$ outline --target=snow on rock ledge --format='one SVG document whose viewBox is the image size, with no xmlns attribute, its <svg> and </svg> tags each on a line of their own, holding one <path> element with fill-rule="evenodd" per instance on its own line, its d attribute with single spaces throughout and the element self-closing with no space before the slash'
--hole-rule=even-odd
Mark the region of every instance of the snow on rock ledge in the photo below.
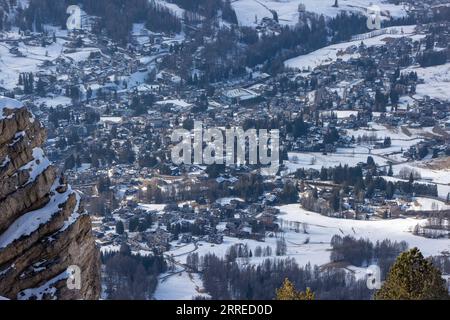
<svg viewBox="0 0 450 320">
<path fill-rule="evenodd" d="M 21 108 L 23 107 L 22 103 L 16 100 L 10 98 L 2 97 L 0 99 L 0 119 L 3 117 L 5 117 L 4 112 L 4 111 L 8 110 L 12 110 L 16 109 Z"/>
<path fill-rule="evenodd" d="M 98 299 L 100 291 L 100 269 L 99 254 L 92 235 L 90 219 L 82 207 L 79 195 L 67 185 L 63 177 L 58 178 L 55 169 L 45 156 L 41 147 L 46 138 L 44 128 L 20 102 L 12 99 L 0 97 L 0 296 L 10 299 Z M 81 290 L 70 290 L 66 284 L 68 266 L 78 266 L 81 271 Z"/>
</svg>

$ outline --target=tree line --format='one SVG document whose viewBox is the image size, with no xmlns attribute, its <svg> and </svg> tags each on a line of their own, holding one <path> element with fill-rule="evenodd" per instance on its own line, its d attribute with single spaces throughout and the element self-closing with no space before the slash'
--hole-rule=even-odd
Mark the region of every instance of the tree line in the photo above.
<svg viewBox="0 0 450 320">
<path fill-rule="evenodd" d="M 346 262 L 358 267 L 366 267 L 372 264 L 379 265 L 383 275 L 385 276 L 387 272 L 396 259 L 400 254 L 408 249 L 408 245 L 405 241 L 400 242 L 392 241 L 388 239 L 374 243 L 368 239 L 357 239 L 351 236 L 346 236 L 334 235 L 331 240 L 332 251 L 331 249 L 330 260 L 333 262 Z"/>
<path fill-rule="evenodd" d="M 105 272 L 104 283 L 106 290 L 107 299 L 114 300 L 143 300 L 151 298 L 158 283 L 158 275 L 167 270 L 167 266 L 163 256 L 159 255 L 144 256 L 132 254 L 130 248 L 124 244 L 121 247 L 119 252 L 103 253 L 101 257 L 102 262 L 105 266 Z"/>
<path fill-rule="evenodd" d="M 276 296 L 276 289 L 281 287 L 286 278 L 290 279 L 299 290 L 306 291 L 308 287 L 313 291 L 318 299 L 369 299 L 373 293 L 367 287 L 365 280 L 356 280 L 354 276 L 347 274 L 344 270 L 328 269 L 321 271 L 319 267 L 308 264 L 304 267 L 300 267 L 293 259 L 266 259 L 260 264 L 256 265 L 250 264 L 242 265 L 237 262 L 230 262 L 225 258 L 220 258 L 211 253 L 200 258 L 199 267 L 202 277 L 205 290 L 210 294 L 212 299 L 261 300 L 273 300 Z"/>
</svg>

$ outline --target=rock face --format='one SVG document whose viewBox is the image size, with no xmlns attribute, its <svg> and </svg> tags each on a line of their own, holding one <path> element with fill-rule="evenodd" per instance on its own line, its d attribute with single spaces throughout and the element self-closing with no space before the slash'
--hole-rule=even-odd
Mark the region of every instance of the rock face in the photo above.
<svg viewBox="0 0 450 320">
<path fill-rule="evenodd" d="M 20 102 L 12 99 L 0 97 L 0 296 L 13 299 L 98 299 L 100 292 L 100 265 L 99 252 L 95 245 L 89 217 L 81 206 L 79 196 L 61 177 L 57 177 L 56 171 L 45 156 L 41 147 L 46 138 L 44 128 Z"/>
</svg>

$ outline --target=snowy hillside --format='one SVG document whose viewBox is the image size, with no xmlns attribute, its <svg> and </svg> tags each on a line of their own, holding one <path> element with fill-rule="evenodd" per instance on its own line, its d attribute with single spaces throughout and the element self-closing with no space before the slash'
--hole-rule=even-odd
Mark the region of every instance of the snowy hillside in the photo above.
<svg viewBox="0 0 450 320">
<path fill-rule="evenodd" d="M 312 264 L 322 266 L 330 263 L 330 241 L 334 235 L 347 236 L 368 239 L 374 242 L 389 239 L 393 241 L 406 241 L 410 247 L 417 247 L 423 252 L 425 256 L 438 255 L 449 250 L 450 246 L 450 239 L 428 239 L 413 235 L 412 231 L 416 225 L 424 223 L 425 219 L 406 218 L 389 220 L 369 221 L 360 221 L 349 219 L 339 219 L 325 216 L 302 209 L 298 204 L 290 204 L 279 207 L 281 213 L 278 217 L 278 222 L 285 232 L 284 236 L 287 244 L 287 252 L 285 256 L 272 256 L 273 259 L 293 258 L 299 265 Z M 176 269 L 161 276 L 154 297 L 159 300 L 170 299 L 190 299 L 198 295 L 205 295 L 202 283 L 198 278 L 198 274 L 189 272 L 184 267 L 188 254 L 195 252 L 201 256 L 213 252 L 216 256 L 224 257 L 228 248 L 233 245 L 240 244 L 245 244 L 254 252 L 257 246 L 269 246 L 275 251 L 277 238 L 269 238 L 263 243 L 253 240 L 240 240 L 235 238 L 225 237 L 222 244 L 216 245 L 200 241 L 196 244 L 181 244 L 172 241 L 172 248 L 167 254 L 174 258 Z M 265 257 L 253 257 L 244 262 L 256 265 L 264 261 Z M 295 232 L 295 226 L 298 222 L 307 226 L 307 233 Z M 351 266 L 347 269 L 357 273 L 361 271 L 365 274 L 365 269 Z M 427 206 L 429 199 L 418 199 L 418 205 Z"/>
<path fill-rule="evenodd" d="M 418 246 L 426 256 L 439 254 L 449 248 L 450 242 L 448 239 L 444 240 L 428 239 L 413 235 L 412 231 L 415 225 L 422 223 L 426 220 L 418 220 L 413 218 L 373 221 L 360 221 L 330 218 L 316 213 L 306 211 L 297 205 L 288 205 L 280 207 L 281 212 L 286 214 L 279 218 L 287 223 L 296 221 L 309 224 L 309 236 L 312 243 L 328 243 L 334 234 L 349 235 L 358 238 L 367 238 L 373 241 L 381 240 L 388 238 L 394 241 L 406 241 L 410 247 Z M 292 233 L 292 240 L 300 243 L 299 234 Z M 289 237 L 285 237 L 289 240 Z"/>
<path fill-rule="evenodd" d="M 176 16 L 180 18 L 182 17 L 185 10 L 181 8 L 177 5 L 164 0 L 150 0 L 150 2 L 154 1 L 157 4 L 165 7 L 172 11 Z"/>
<path fill-rule="evenodd" d="M 358 54 L 356 53 L 349 53 L 345 52 L 347 48 L 360 45 L 362 40 L 356 40 L 347 42 L 331 45 L 305 55 L 302 55 L 288 60 L 284 63 L 288 67 L 300 70 L 311 70 L 321 65 L 330 64 L 338 59 L 338 58 L 346 61 L 352 58 L 356 58 Z M 385 38 L 397 38 L 407 36 L 418 38 L 422 36 L 416 34 L 414 30 L 416 26 L 403 26 L 401 27 L 391 27 L 380 30 L 379 32 L 383 31 L 387 32 L 381 35 L 370 38 L 363 41 L 366 46 L 373 46 L 382 45 L 386 43 Z"/>
<path fill-rule="evenodd" d="M 446 64 L 432 67 L 422 68 L 417 67 L 406 69 L 408 70 L 417 72 L 419 78 L 424 79 L 424 84 L 419 84 L 416 89 L 416 95 L 413 97 L 419 99 L 428 96 L 434 98 L 439 99 L 444 101 L 450 98 L 449 91 L 450 93 L 450 63 Z"/>
<path fill-rule="evenodd" d="M 330 17 L 336 16 L 342 11 L 366 13 L 366 8 L 373 4 L 377 5 L 381 8 L 382 12 L 389 13 L 391 17 L 403 17 L 406 13 L 404 6 L 387 3 L 383 0 L 339 0 L 339 7 L 333 7 L 335 0 L 237 0 L 231 3 L 236 12 L 240 25 L 255 26 L 255 17 L 259 21 L 265 17 L 272 17 L 271 10 L 276 10 L 281 24 L 294 25 L 298 22 L 299 15 L 298 10 L 299 4 L 304 4 L 306 11 L 324 15 Z"/>
</svg>

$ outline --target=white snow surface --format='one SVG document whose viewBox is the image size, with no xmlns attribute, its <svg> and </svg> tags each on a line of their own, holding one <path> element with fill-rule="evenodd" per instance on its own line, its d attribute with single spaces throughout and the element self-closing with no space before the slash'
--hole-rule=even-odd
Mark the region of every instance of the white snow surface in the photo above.
<svg viewBox="0 0 450 320">
<path fill-rule="evenodd" d="M 50 221 L 55 214 L 61 209 L 59 206 L 65 203 L 70 195 L 73 194 L 73 190 L 69 186 L 64 194 L 57 193 L 56 188 L 60 185 L 56 182 L 52 188 L 53 195 L 51 198 L 49 203 L 42 208 L 37 210 L 26 213 L 13 222 L 5 232 L 0 235 L 0 249 L 8 247 L 10 244 L 24 236 L 28 236 L 39 229 L 40 226 Z"/>
<path fill-rule="evenodd" d="M 271 10 L 277 11 L 280 23 L 286 25 L 295 25 L 299 20 L 298 7 L 300 3 L 304 4 L 307 12 L 311 12 L 328 17 L 334 17 L 342 11 L 365 14 L 368 8 L 371 4 L 378 5 L 382 12 L 383 19 L 386 19 L 388 14 L 392 17 L 402 17 L 406 15 L 406 11 L 403 5 L 396 5 L 388 3 L 383 0 L 339 0 L 339 8 L 333 7 L 335 0 L 237 0 L 232 2 L 232 6 L 236 12 L 239 24 L 246 26 L 256 26 L 255 17 L 258 23 L 262 18 L 267 17 L 272 18 Z"/>
<path fill-rule="evenodd" d="M 333 235 L 349 235 L 358 238 L 366 238 L 374 242 L 379 240 L 390 239 L 393 241 L 406 241 L 410 247 L 417 247 L 423 252 L 424 256 L 438 255 L 444 251 L 450 251 L 450 239 L 429 239 L 413 235 L 412 230 L 418 224 L 425 223 L 426 219 L 405 218 L 386 220 L 368 221 L 332 218 L 304 210 L 297 204 L 292 204 L 279 207 L 283 214 L 278 217 L 287 222 L 297 221 L 303 223 L 307 223 L 309 227 L 308 235 L 310 238 L 310 243 L 325 243 L 329 244 Z M 329 258 L 329 253 L 325 251 L 321 253 Z M 313 246 L 308 244 L 303 247 Z M 290 237 L 286 237 L 288 241 Z"/>
<path fill-rule="evenodd" d="M 28 170 L 30 175 L 30 177 L 28 183 L 32 182 L 51 165 L 50 161 L 45 157 L 44 152 L 41 148 L 37 147 L 33 149 L 33 157 L 34 159 L 27 164 L 20 168 L 19 170 Z"/>
<path fill-rule="evenodd" d="M 155 211 L 162 212 L 166 206 L 166 204 L 151 204 L 139 203 L 138 205 L 140 209 L 142 209 L 148 211 Z"/>
<path fill-rule="evenodd" d="M 408 210 L 413 211 L 427 211 L 446 210 L 450 210 L 450 206 L 446 204 L 442 201 L 426 198 L 421 197 L 417 197 L 414 201 L 411 206 Z"/>
<path fill-rule="evenodd" d="M 185 272 L 181 272 L 161 281 L 158 285 L 154 294 L 154 298 L 158 300 L 190 300 L 197 296 L 208 296 L 201 293 L 200 290 L 203 285 L 202 281 L 199 275 Z"/>
<path fill-rule="evenodd" d="M 339 59 L 346 61 L 352 58 L 356 58 L 360 55 L 357 53 L 346 53 L 345 50 L 352 46 L 358 46 L 361 44 L 361 40 L 355 40 L 331 45 L 320 49 L 305 55 L 301 55 L 297 57 L 285 61 L 285 65 L 290 68 L 301 70 L 307 70 L 309 71 L 321 65 L 327 65 L 332 63 Z M 385 44 L 386 39 L 391 38 L 398 38 L 415 35 L 415 25 L 411 25 L 409 26 L 393 27 L 385 28 L 387 33 L 381 35 L 366 39 L 362 41 L 366 46 L 376 46 Z M 389 32 L 396 32 L 392 34 Z"/>
<path fill-rule="evenodd" d="M 8 109 L 9 110 L 19 109 L 23 107 L 23 104 L 20 102 L 14 99 L 9 98 L 1 96 L 0 97 L 0 120 L 4 118 L 4 110 Z"/>
<path fill-rule="evenodd" d="M 168 99 L 170 100 L 166 100 L 158 101 L 155 103 L 158 105 L 165 105 L 169 104 L 182 108 L 187 108 L 191 106 L 192 105 L 183 100 L 179 99 Z"/>
<path fill-rule="evenodd" d="M 17 56 L 11 53 L 10 52 L 11 47 L 5 44 L 0 44 L 0 86 L 10 90 L 14 89 L 17 85 L 20 73 L 27 72 L 36 72 L 39 70 L 39 66 L 45 61 L 52 61 L 61 56 L 63 48 L 64 40 L 58 39 L 57 42 L 45 47 L 41 47 L 26 45 L 21 41 L 18 46 L 19 51 L 25 56 Z M 13 39 L 17 38 L 18 34 L 15 32 L 4 33 L 6 38 Z"/>
<path fill-rule="evenodd" d="M 182 18 L 185 11 L 185 10 L 181 8 L 177 5 L 173 3 L 170 3 L 166 1 L 160 0 L 150 0 L 150 2 L 156 2 L 154 3 L 165 7 L 168 9 L 179 18 Z"/>
<path fill-rule="evenodd" d="M 412 67 L 404 70 L 405 72 L 410 71 L 415 71 L 417 74 L 419 79 L 424 79 L 424 84 L 418 84 L 416 88 L 416 93 L 413 98 L 422 98 L 426 96 L 444 101 L 450 101 L 450 63 L 445 63 L 447 64 L 424 68 Z"/>
<path fill-rule="evenodd" d="M 172 247 L 165 255 L 172 257 L 176 263 L 176 270 L 161 275 L 154 297 L 161 300 L 170 299 L 191 299 L 196 295 L 206 295 L 197 274 L 190 274 L 182 267 L 186 262 L 187 254 L 195 252 L 200 256 L 211 253 L 219 257 L 224 257 L 227 251 L 232 245 L 246 244 L 253 253 L 258 245 L 264 249 L 267 245 L 272 248 L 272 255 L 265 257 L 242 258 L 238 262 L 243 265 L 249 264 L 256 265 L 260 264 L 266 259 L 281 259 L 292 258 L 301 266 L 308 264 L 322 266 L 330 262 L 330 241 L 334 235 L 349 236 L 368 239 L 374 242 L 388 239 L 399 242 L 406 241 L 410 248 L 417 247 L 422 251 L 425 256 L 437 255 L 450 250 L 450 239 L 428 239 L 411 234 L 416 225 L 425 223 L 426 219 L 416 219 L 412 217 L 387 220 L 352 220 L 332 218 L 302 209 L 299 204 L 291 204 L 278 207 L 282 213 L 278 216 L 278 222 L 282 227 L 287 246 L 287 253 L 283 256 L 275 256 L 275 252 L 277 237 L 267 237 L 263 243 L 253 240 L 224 237 L 222 245 L 212 244 L 201 241 L 196 244 L 179 244 L 175 241 L 171 243 Z M 360 279 L 365 275 L 365 269 L 350 266 L 346 269 Z M 306 225 L 307 233 L 294 231 L 296 221 Z M 417 202 L 423 206 L 429 206 L 428 199 L 417 198 Z"/>
<path fill-rule="evenodd" d="M 53 300 L 57 300 L 55 295 L 57 290 L 55 284 L 62 280 L 68 279 L 70 275 L 66 270 L 60 274 L 39 287 L 24 290 L 17 295 L 17 300 L 32 300 L 30 299 L 42 300 L 46 296 L 50 296 Z"/>
</svg>

